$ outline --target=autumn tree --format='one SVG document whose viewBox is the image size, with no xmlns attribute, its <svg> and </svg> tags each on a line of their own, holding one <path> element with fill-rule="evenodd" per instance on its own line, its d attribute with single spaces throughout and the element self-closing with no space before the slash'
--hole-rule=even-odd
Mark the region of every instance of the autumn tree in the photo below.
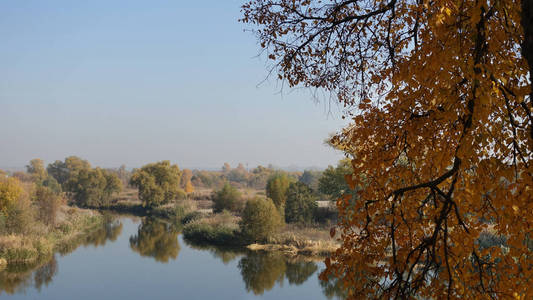
<svg viewBox="0 0 533 300">
<path fill-rule="evenodd" d="M 120 192 L 122 187 L 122 183 L 116 174 L 100 168 L 85 168 L 78 171 L 75 175 L 71 174 L 69 180 L 65 182 L 66 190 L 77 205 L 84 207 L 97 207 L 109 205 L 113 194 Z"/>
<path fill-rule="evenodd" d="M 181 173 L 177 165 L 171 165 L 169 160 L 148 164 L 139 169 L 135 170 L 130 180 L 130 184 L 138 188 L 139 190 L 139 198 L 143 203 L 146 206 L 152 207 L 167 203 L 177 197 L 180 191 L 180 181 Z"/>
<path fill-rule="evenodd" d="M 180 184 L 181 188 L 186 189 L 186 186 L 188 182 L 190 182 L 193 176 L 193 172 L 189 169 L 183 169 L 182 172 L 180 180 Z"/>
<path fill-rule="evenodd" d="M 243 22 L 252 24 L 262 47 L 273 63 L 271 71 L 290 86 L 302 86 L 325 90 L 341 103 L 353 122 L 331 141 L 354 157 L 351 163 L 354 173 L 346 180 L 352 189 L 365 178 L 355 206 L 351 205 L 347 195 L 337 200 L 341 246 L 326 262 L 326 270 L 320 278 L 326 279 L 332 275 L 340 279 L 351 298 L 442 298 L 455 299 L 533 297 L 533 256 L 526 242 L 533 233 L 533 200 L 531 196 L 533 145 L 532 82 L 533 52 L 533 5 L 531 0 L 388 1 L 249 0 L 243 7 Z M 481 247 L 479 241 L 487 233 L 505 242 Z"/>
<path fill-rule="evenodd" d="M 48 177 L 48 173 L 44 166 L 44 164 L 43 160 L 36 158 L 37 159 L 32 159 L 26 167 L 27 173 L 29 173 L 32 177 L 35 183 L 36 182 L 40 183 L 42 182 Z"/>
<path fill-rule="evenodd" d="M 294 180 L 285 173 L 279 172 L 270 177 L 267 182 L 266 189 L 266 194 L 268 198 L 272 199 L 273 203 L 275 204 L 279 211 L 283 213 L 286 200 L 286 192 L 289 186 Z"/>
<path fill-rule="evenodd" d="M 63 186 L 63 184 L 71 178 L 71 177 L 76 175 L 80 170 L 87 169 L 91 167 L 88 161 L 87 161 L 75 156 L 68 156 L 64 161 L 56 160 L 55 162 L 48 165 L 47 170 L 48 174 L 52 176 L 59 184 Z"/>
</svg>

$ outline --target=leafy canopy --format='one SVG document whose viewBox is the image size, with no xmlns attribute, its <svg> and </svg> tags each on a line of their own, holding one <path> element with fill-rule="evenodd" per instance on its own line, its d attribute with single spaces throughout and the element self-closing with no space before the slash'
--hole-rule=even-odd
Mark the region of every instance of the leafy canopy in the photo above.
<svg viewBox="0 0 533 300">
<path fill-rule="evenodd" d="M 533 113 L 531 84 L 533 60 L 533 5 L 530 0 L 426 1 L 389 0 L 345 1 L 272 0 L 250 0 L 243 7 L 243 22 L 253 25 L 261 45 L 273 63 L 272 70 L 291 86 L 302 86 L 318 88 L 331 92 L 345 108 L 353 122 L 331 141 L 356 158 L 351 161 L 354 176 L 347 177 L 347 184 L 354 189 L 358 178 L 366 178 L 355 206 L 350 204 L 350 195 L 337 200 L 342 245 L 334 255 L 326 260 L 326 269 L 321 278 L 339 277 L 351 298 L 442 298 L 455 299 L 533 297 L 533 256 L 526 242 L 532 236 Z M 504 238 L 505 242 L 482 248 L 478 242 L 482 233 Z"/>
<path fill-rule="evenodd" d="M 139 190 L 139 197 L 145 206 L 154 207 L 168 202 L 176 198 L 181 190 L 180 187 L 180 181 L 181 173 L 177 165 L 171 165 L 169 160 L 148 164 L 139 169 L 135 170 L 130 180 L 130 184 L 138 188 Z"/>
</svg>

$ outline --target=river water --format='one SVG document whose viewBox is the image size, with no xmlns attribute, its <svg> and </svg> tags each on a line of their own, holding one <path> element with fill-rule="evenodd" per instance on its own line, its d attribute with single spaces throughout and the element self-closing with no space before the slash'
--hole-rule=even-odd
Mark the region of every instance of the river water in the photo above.
<svg viewBox="0 0 533 300">
<path fill-rule="evenodd" d="M 278 254 L 192 245 L 185 241 L 175 226 L 156 219 L 129 217 L 119 217 L 109 221 L 105 226 L 55 254 L 52 260 L 33 267 L 11 267 L 0 273 L 0 299 L 22 299 L 57 300 L 62 299 L 83 300 L 114 299 L 125 300 L 148 299 L 339 299 L 339 289 L 333 282 L 323 283 L 317 277 L 324 267 L 323 262 L 291 258 Z"/>
</svg>

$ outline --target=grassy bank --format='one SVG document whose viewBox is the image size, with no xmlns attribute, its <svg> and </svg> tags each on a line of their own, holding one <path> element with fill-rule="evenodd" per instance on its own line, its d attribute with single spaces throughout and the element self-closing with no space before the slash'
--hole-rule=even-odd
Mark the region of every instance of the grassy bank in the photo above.
<svg viewBox="0 0 533 300">
<path fill-rule="evenodd" d="M 36 265 L 41 261 L 49 259 L 54 252 L 62 248 L 72 240 L 80 236 L 89 232 L 94 228 L 102 224 L 104 217 L 99 213 L 91 210 L 87 210 L 65 206 L 62 206 L 59 210 L 56 224 L 48 226 L 36 226 L 27 229 L 26 234 L 12 234 L 0 236 L 0 266 L 6 267 L 13 264 L 24 265 Z"/>
<path fill-rule="evenodd" d="M 227 212 L 218 214 L 211 214 L 184 225 L 183 234 L 185 239 L 195 244 L 202 245 L 233 246 L 245 247 L 253 251 L 270 251 L 283 252 L 288 255 L 299 256 L 321 257 L 327 256 L 338 248 L 338 244 L 330 237 L 328 228 L 318 226 L 310 227 L 306 227 L 286 224 L 280 231 L 262 243 L 252 243 L 241 234 L 238 223 L 240 218 Z"/>
</svg>

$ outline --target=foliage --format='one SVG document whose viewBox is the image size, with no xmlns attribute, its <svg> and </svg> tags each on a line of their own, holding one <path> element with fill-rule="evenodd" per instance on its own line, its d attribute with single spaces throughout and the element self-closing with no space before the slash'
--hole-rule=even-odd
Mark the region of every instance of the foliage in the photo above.
<svg viewBox="0 0 533 300">
<path fill-rule="evenodd" d="M 266 188 L 266 193 L 267 197 L 271 199 L 280 212 L 283 212 L 284 207 L 286 200 L 286 192 L 291 182 L 295 181 L 285 173 L 279 172 L 270 177 L 267 183 Z"/>
<path fill-rule="evenodd" d="M 305 170 L 302 174 L 298 179 L 299 182 L 301 182 L 305 184 L 314 191 L 318 191 L 319 184 L 319 180 L 322 175 L 322 171 Z"/>
<path fill-rule="evenodd" d="M 247 238 L 253 241 L 264 241 L 270 237 L 279 230 L 283 222 L 279 213 L 272 200 L 257 197 L 247 201 L 242 214 L 242 218 L 239 224 L 242 234 Z"/>
<path fill-rule="evenodd" d="M 215 192 L 212 197 L 213 203 L 213 212 L 220 212 L 224 210 L 237 211 L 242 210 L 242 196 L 240 192 L 233 186 L 226 182 L 221 190 Z"/>
<path fill-rule="evenodd" d="M 11 208 L 14 207 L 19 198 L 22 194 L 23 190 L 22 185 L 19 180 L 13 177 L 8 178 L 0 178 L 0 210 L 4 216 L 8 215 Z"/>
<path fill-rule="evenodd" d="M 43 186 L 38 186 L 34 193 L 33 201 L 37 207 L 37 216 L 40 221 L 47 225 L 55 225 L 57 213 L 62 202 L 62 198 L 55 192 L 51 189 L 47 187 Z"/>
<path fill-rule="evenodd" d="M 44 166 L 44 164 L 43 160 L 36 158 L 37 159 L 32 159 L 29 164 L 30 165 L 26 165 L 27 173 L 31 175 L 33 179 L 33 181 L 39 184 L 43 182 L 48 176 L 48 174 Z"/>
<path fill-rule="evenodd" d="M 287 198 L 285 208 L 285 221 L 289 223 L 311 223 L 313 219 L 315 211 L 317 208 L 317 199 L 312 190 L 305 184 L 300 182 L 292 183 L 288 187 L 286 194 Z"/>
<path fill-rule="evenodd" d="M 185 188 L 184 190 L 186 194 L 189 194 L 194 192 L 194 190 L 195 190 L 193 185 L 191 181 L 190 180 L 186 182 Z"/>
<path fill-rule="evenodd" d="M 121 182 L 117 175 L 105 170 L 98 168 L 91 169 L 89 168 L 85 168 L 70 174 L 68 182 L 65 182 L 66 189 L 72 197 L 76 204 L 83 207 L 95 207 L 106 206 L 110 203 L 113 193 L 117 193 L 121 190 L 122 186 Z"/>
<path fill-rule="evenodd" d="M 533 46 L 533 10 L 531 1 L 508 0 L 496 1 L 361 1 L 251 0 L 243 6 L 243 22 L 254 24 L 260 43 L 274 62 L 273 71 L 290 86 L 299 85 L 323 89 L 332 93 L 353 117 L 351 124 L 331 141 L 353 156 L 353 175 L 345 179 L 352 190 L 363 175 L 365 179 L 354 207 L 348 194 L 337 201 L 343 245 L 326 263 L 327 268 L 320 278 L 337 275 L 348 290 L 350 298 L 511 298 L 532 298 L 533 257 L 525 242 L 531 231 L 529 227 L 533 205 L 531 200 L 533 144 L 532 90 Z M 477 247 L 478 237 L 489 228 L 498 236 L 506 236 L 507 248 L 497 244 L 483 249 Z"/>
<path fill-rule="evenodd" d="M 177 165 L 171 165 L 169 161 L 163 161 L 155 163 L 148 164 L 139 169 L 135 170 L 131 178 L 130 183 L 133 186 L 137 187 L 139 190 L 139 197 L 145 206 L 152 207 L 167 203 L 176 198 L 180 189 L 179 185 L 181 173 Z"/>
<path fill-rule="evenodd" d="M 339 161 L 336 167 L 330 166 L 323 172 L 319 180 L 318 187 L 319 191 L 323 194 L 328 196 L 332 200 L 336 200 L 345 194 L 352 192 L 344 176 L 350 176 L 353 172 L 350 160 L 344 159 Z"/>
<path fill-rule="evenodd" d="M 234 245 L 241 245 L 242 243 L 239 233 L 237 229 L 226 226 L 218 226 L 204 223 L 200 222 L 193 222 L 186 225 L 183 230 L 183 234 L 185 238 L 189 241 L 199 244 L 204 244 L 225 246 Z"/>
<path fill-rule="evenodd" d="M 91 167 L 88 161 L 87 161 L 75 156 L 71 156 L 66 158 L 65 158 L 64 162 L 57 160 L 55 162 L 48 165 L 47 170 L 48 174 L 54 178 L 59 184 L 63 186 L 70 178 L 76 176 L 80 170 L 88 169 Z"/>
</svg>

